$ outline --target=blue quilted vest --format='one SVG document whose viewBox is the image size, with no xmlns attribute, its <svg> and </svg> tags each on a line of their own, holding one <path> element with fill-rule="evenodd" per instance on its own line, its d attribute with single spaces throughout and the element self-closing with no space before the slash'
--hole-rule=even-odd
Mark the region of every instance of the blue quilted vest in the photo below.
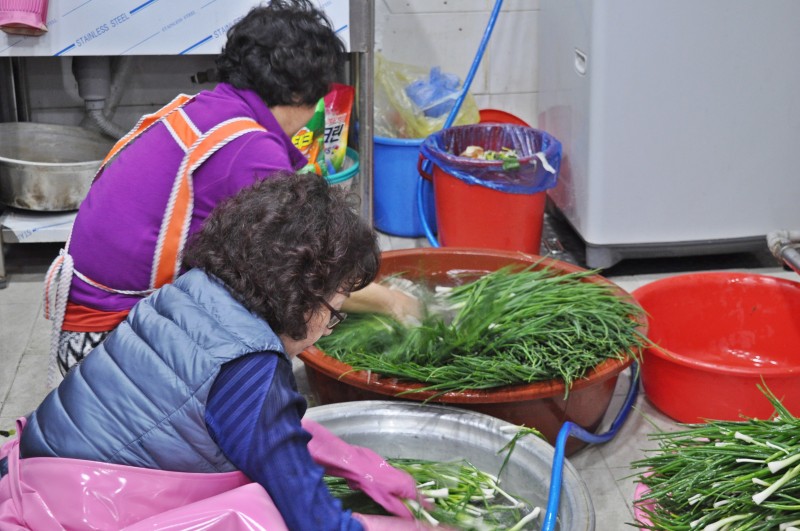
<svg viewBox="0 0 800 531">
<path fill-rule="evenodd" d="M 201 270 L 190 270 L 173 284 L 165 286 L 136 305 L 122 324 L 79 365 L 72 370 L 58 388 L 49 394 L 38 408 L 30 414 L 21 441 L 21 456 L 26 457 L 66 457 L 173 471 L 222 472 L 235 470 L 208 433 L 204 418 L 208 394 L 222 364 L 250 353 L 268 351 L 284 352 L 282 344 L 266 322 L 253 314 L 232 297 L 224 285 Z"/>
</svg>

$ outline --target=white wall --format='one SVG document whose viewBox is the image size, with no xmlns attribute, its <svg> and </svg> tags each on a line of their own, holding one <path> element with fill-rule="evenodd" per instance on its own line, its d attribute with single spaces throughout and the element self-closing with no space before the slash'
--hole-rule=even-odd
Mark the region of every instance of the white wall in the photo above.
<svg viewBox="0 0 800 531">
<path fill-rule="evenodd" d="M 469 71 L 495 3 L 495 0 L 375 0 L 375 48 L 390 60 L 425 67 L 440 66 L 444 71 L 456 74 L 463 80 Z M 506 0 L 498 17 L 487 48 L 470 90 L 475 97 L 479 108 L 494 108 L 513 113 L 535 127 L 537 120 L 538 67 L 536 50 L 539 0 Z"/>
</svg>

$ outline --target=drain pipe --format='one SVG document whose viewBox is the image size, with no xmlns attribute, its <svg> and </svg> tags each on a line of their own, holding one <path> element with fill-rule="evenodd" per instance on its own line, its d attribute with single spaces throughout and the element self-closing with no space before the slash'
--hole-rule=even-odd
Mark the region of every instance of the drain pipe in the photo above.
<svg viewBox="0 0 800 531">
<path fill-rule="evenodd" d="M 800 274 L 800 235 L 800 231 L 781 230 L 773 232 L 767 234 L 767 243 L 771 252 L 775 257 L 783 262 L 797 273 Z"/>
<path fill-rule="evenodd" d="M 63 90 L 75 104 L 83 103 L 83 99 L 79 96 L 77 88 L 77 82 L 72 70 L 72 66 L 74 57 L 70 56 L 60 56 L 59 68 L 61 76 L 62 86 Z"/>
<path fill-rule="evenodd" d="M 104 112 L 106 101 L 111 94 L 111 62 L 110 57 L 104 56 L 91 57 L 83 56 L 78 56 L 73 58 L 72 70 L 78 85 L 78 93 L 85 103 L 86 113 L 91 122 L 104 134 L 116 140 L 125 135 L 127 131 L 106 118 Z"/>
<path fill-rule="evenodd" d="M 104 115 L 109 121 L 115 113 L 123 94 L 128 86 L 133 75 L 136 57 L 127 55 L 116 57 L 116 63 L 112 58 L 112 79 L 110 89 L 110 94 L 105 104 L 104 111 Z"/>
</svg>

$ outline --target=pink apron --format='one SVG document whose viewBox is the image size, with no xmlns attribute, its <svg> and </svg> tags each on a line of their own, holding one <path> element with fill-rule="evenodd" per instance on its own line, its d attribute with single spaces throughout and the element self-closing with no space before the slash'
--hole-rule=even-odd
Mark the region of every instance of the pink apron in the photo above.
<svg viewBox="0 0 800 531">
<path fill-rule="evenodd" d="M 237 531 L 271 530 L 282 531 L 288 530 L 279 512 L 264 489 L 239 472 L 204 474 L 163 471 L 74 459 L 56 458 L 35 458 L 19 459 L 19 435 L 0 448 L 0 458 L 8 457 L 8 473 L 0 479 L 0 528 L 7 530 L 33 529 L 37 531 L 64 530 L 97 530 L 120 529 L 128 531 L 174 531 L 190 529 Z M 17 420 L 18 434 L 24 429 L 25 418 Z"/>
</svg>

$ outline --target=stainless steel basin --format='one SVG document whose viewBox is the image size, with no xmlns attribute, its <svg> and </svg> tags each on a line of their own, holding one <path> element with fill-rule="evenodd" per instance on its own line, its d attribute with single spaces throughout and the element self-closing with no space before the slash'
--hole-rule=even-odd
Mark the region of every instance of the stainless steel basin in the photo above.
<svg viewBox="0 0 800 531">
<path fill-rule="evenodd" d="M 40 211 L 61 211 L 76 210 L 88 192 L 93 177 L 101 162 L 113 145 L 111 141 L 100 134 L 79 127 L 25 122 L 0 123 L 0 202 L 8 206 L 22 209 Z"/>
<path fill-rule="evenodd" d="M 513 425 L 490 416 L 453 407 L 393 401 L 356 401 L 314 407 L 307 410 L 306 417 L 320 423 L 349 443 L 371 448 L 385 457 L 413 458 L 446 461 L 463 457 L 483 471 L 495 474 L 501 467 L 505 453 L 497 454 L 509 441 L 513 434 Z M 501 485 L 545 510 L 547 501 L 554 450 L 546 441 L 530 436 L 519 441 L 501 477 Z M 595 527 L 594 510 L 586 485 L 569 462 L 564 462 L 558 529 L 562 531 L 592 531 Z"/>
</svg>

